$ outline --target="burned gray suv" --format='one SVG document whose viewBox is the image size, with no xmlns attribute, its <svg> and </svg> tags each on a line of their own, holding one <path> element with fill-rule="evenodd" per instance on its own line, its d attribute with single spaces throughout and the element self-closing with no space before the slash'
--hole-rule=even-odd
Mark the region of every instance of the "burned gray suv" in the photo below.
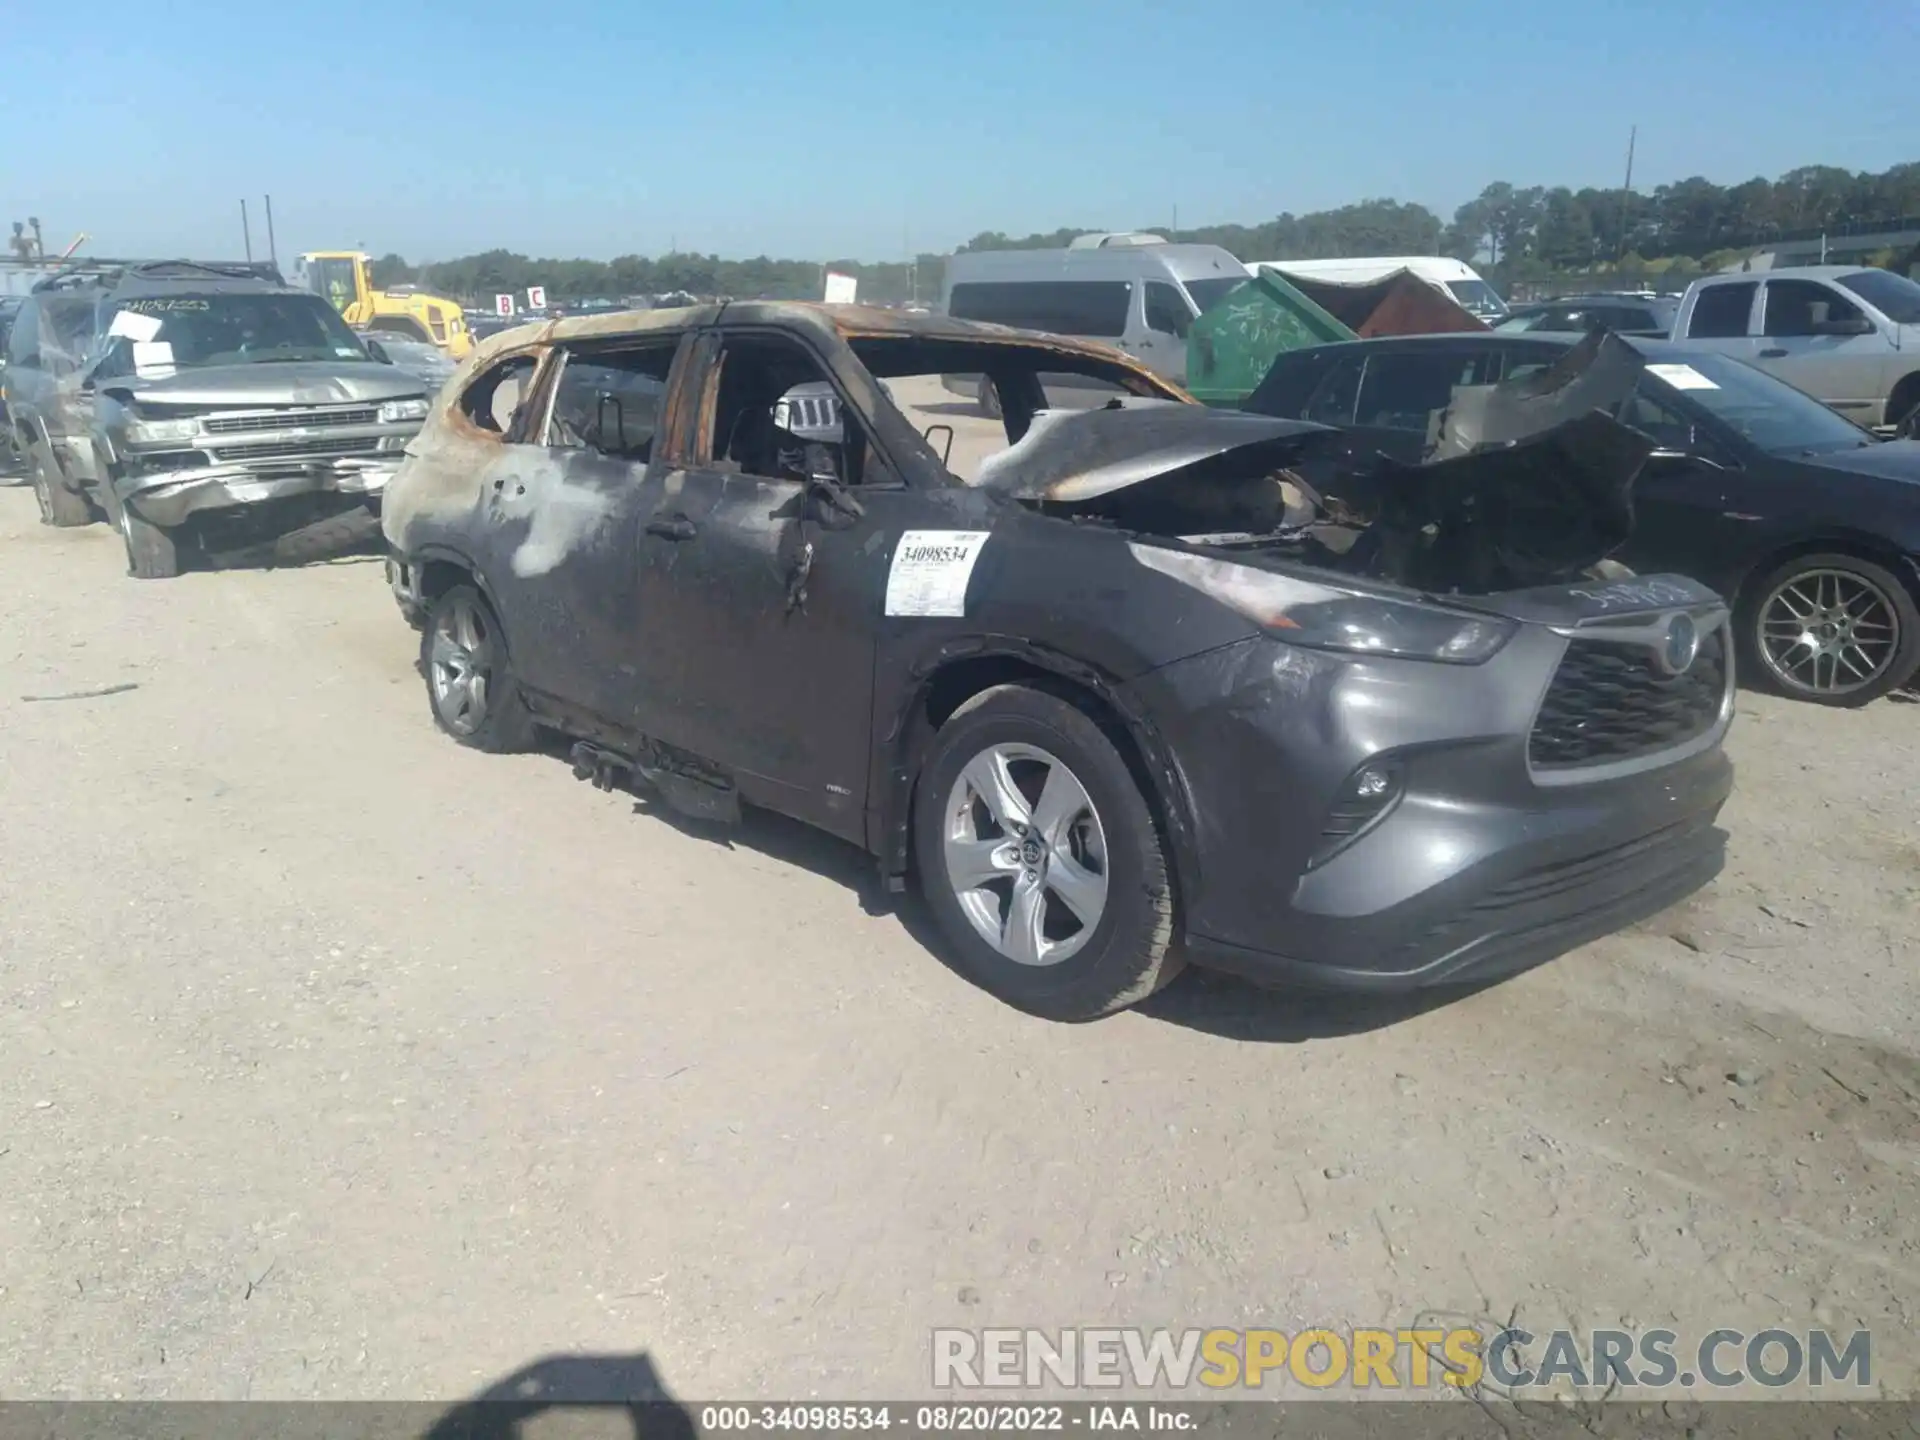
<svg viewBox="0 0 1920 1440">
<path fill-rule="evenodd" d="M 287 287 L 270 268 L 174 261 L 79 269 L 41 282 L 26 311 L 85 311 L 83 326 L 71 316 L 63 365 L 24 312 L 11 338 L 9 404 L 47 524 L 74 527 L 102 517 L 121 530 L 132 575 L 150 579 L 176 575 L 196 557 L 241 552 L 284 535 L 355 519 L 371 534 L 381 492 L 428 410 L 423 382 L 362 341 L 321 298 Z"/>
</svg>

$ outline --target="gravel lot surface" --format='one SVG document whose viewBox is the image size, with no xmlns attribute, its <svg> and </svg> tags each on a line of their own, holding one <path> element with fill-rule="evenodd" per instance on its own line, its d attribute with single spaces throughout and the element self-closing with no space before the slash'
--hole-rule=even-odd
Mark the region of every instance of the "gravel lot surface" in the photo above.
<svg viewBox="0 0 1920 1440">
<path fill-rule="evenodd" d="M 129 581 L 116 535 L 41 528 L 27 490 L 0 491 L 0 1362 L 8 1397 L 459 1398 L 543 1355 L 643 1353 L 682 1397 L 916 1397 L 930 1390 L 928 1330 L 939 1325 L 1409 1325 L 1422 1311 L 1554 1325 L 1873 1329 L 1878 1391 L 1912 1396 L 1920 1302 L 1920 781 L 1912 704 L 1836 713 L 1743 695 L 1729 871 L 1691 904 L 1488 991 L 1404 1006 L 1316 1001 L 1193 974 L 1136 1012 L 1083 1028 L 1031 1021 L 964 985 L 931 954 L 921 918 L 876 896 L 858 853 L 764 814 L 728 838 L 678 824 L 635 796 L 593 792 L 553 756 L 491 758 L 459 749 L 432 728 L 406 628 L 373 561 Z"/>
</svg>

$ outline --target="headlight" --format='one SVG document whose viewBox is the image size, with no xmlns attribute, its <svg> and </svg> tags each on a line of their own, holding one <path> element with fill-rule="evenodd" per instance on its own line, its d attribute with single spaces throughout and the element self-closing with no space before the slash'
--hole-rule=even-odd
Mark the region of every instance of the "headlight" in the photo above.
<svg viewBox="0 0 1920 1440">
<path fill-rule="evenodd" d="M 128 432 L 130 441 L 141 444 L 168 443 L 193 439 L 199 432 L 199 422 L 194 419 L 136 419 L 130 422 Z"/>
<path fill-rule="evenodd" d="M 1322 649 L 1460 664 L 1479 664 L 1494 655 L 1517 629 L 1513 622 L 1332 586 L 1218 559 L 1148 545 L 1129 544 L 1134 557 L 1140 564 L 1199 590 L 1264 627 L 1286 643 Z"/>
<path fill-rule="evenodd" d="M 393 424 L 411 420 L 425 419 L 428 411 L 428 403 L 424 398 L 416 397 L 407 399 L 384 402 L 378 409 L 378 421 L 382 424 Z"/>
</svg>

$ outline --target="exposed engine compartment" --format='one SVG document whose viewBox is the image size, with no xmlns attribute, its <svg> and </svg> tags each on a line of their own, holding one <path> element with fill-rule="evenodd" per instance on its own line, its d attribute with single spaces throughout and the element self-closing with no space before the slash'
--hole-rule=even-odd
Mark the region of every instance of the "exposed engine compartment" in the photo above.
<svg viewBox="0 0 1920 1440">
<path fill-rule="evenodd" d="M 1049 513 L 1213 549 L 1277 558 L 1432 594 L 1478 595 L 1624 573 L 1607 559 L 1633 532 L 1632 487 L 1655 442 L 1607 414 L 1638 376 L 1639 356 L 1619 341 L 1596 337 L 1551 368 L 1503 385 L 1457 389 L 1449 406 L 1432 417 L 1426 460 L 1414 466 L 1359 451 L 1342 432 L 1305 423 L 1156 401 L 1116 401 L 1101 410 L 1042 412 L 1016 444 L 983 469 L 979 482 Z"/>
</svg>

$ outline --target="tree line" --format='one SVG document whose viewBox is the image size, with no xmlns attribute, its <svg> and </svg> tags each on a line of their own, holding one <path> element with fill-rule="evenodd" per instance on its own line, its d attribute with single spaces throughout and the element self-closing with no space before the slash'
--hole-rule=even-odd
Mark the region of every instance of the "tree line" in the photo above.
<svg viewBox="0 0 1920 1440">
<path fill-rule="evenodd" d="M 1259 224 L 1225 224 L 1175 230 L 1142 225 L 1173 240 L 1221 245 L 1243 260 L 1331 258 L 1345 255 L 1448 254 L 1474 262 L 1506 282 L 1606 271 L 1664 272 L 1715 268 L 1788 235 L 1840 230 L 1887 218 L 1920 216 L 1920 161 L 1873 173 L 1812 165 L 1726 187 L 1697 176 L 1640 193 L 1617 189 L 1522 186 L 1496 181 L 1445 220 L 1423 205 L 1379 198 L 1300 216 L 1287 212 Z M 861 298 L 891 303 L 937 298 L 946 256 L 928 252 L 911 261 L 732 259 L 694 253 L 618 257 L 610 261 L 536 258 L 498 249 L 417 267 L 390 253 L 376 261 L 373 278 L 382 286 L 411 282 L 440 293 L 478 300 L 543 284 L 551 299 L 619 298 L 673 292 L 781 299 L 819 298 L 828 269 L 857 277 Z M 1018 237 L 983 231 L 960 250 L 1059 248 L 1086 228 Z"/>
</svg>

